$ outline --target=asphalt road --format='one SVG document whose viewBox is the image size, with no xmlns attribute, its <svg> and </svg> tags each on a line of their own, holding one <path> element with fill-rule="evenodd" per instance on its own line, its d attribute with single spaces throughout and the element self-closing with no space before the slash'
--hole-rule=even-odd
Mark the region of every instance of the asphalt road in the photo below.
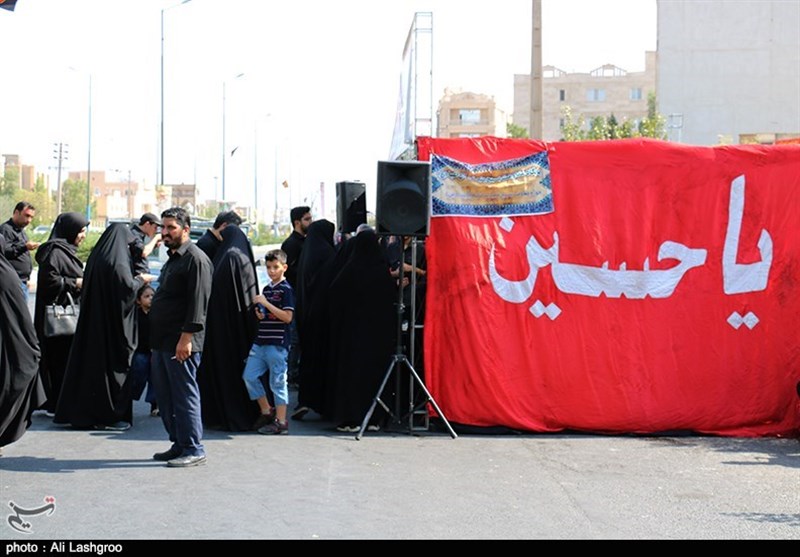
<svg viewBox="0 0 800 557">
<path fill-rule="evenodd" d="M 540 435 L 460 435 L 455 440 L 443 432 L 366 432 L 360 441 L 319 421 L 291 422 L 289 436 L 264 436 L 253 433 L 206 432 L 207 465 L 188 469 L 172 469 L 150 459 L 152 454 L 169 447 L 159 418 L 149 417 L 147 404 L 136 402 L 134 428 L 124 433 L 77 431 L 54 425 L 39 414 L 21 440 L 5 448 L 0 463 L 0 483 L 6 516 L 0 525 L 0 537 L 8 540 L 257 539 L 536 539 L 696 539 L 800 539 L 800 443 L 797 439 L 603 436 L 574 434 Z M 32 511 L 45 506 L 47 497 L 55 498 L 55 512 L 25 517 L 30 526 L 25 534 L 11 526 L 12 505 Z"/>
<path fill-rule="evenodd" d="M 459 435 L 455 440 L 443 431 L 365 433 L 362 439 L 336 432 L 330 424 L 314 419 L 291 423 L 289 436 L 264 436 L 252 433 L 206 432 L 207 465 L 189 469 L 171 469 L 150 459 L 153 453 L 169 448 L 160 419 L 150 417 L 148 404 L 134 403 L 134 428 L 124 433 L 80 431 L 53 425 L 44 415 L 35 415 L 31 429 L 0 456 L 0 497 L 6 510 L 0 528 L 7 555 L 20 553 L 7 543 L 31 543 L 40 540 L 97 540 L 388 539 L 625 540 L 720 539 L 800 540 L 800 439 L 759 438 L 605 436 L 576 434 Z M 15 507 L 34 514 L 15 514 Z"/>
</svg>

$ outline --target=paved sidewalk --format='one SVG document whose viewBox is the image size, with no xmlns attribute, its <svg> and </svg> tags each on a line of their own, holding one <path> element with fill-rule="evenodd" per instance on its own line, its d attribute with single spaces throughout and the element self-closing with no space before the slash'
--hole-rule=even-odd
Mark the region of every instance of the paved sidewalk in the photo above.
<svg viewBox="0 0 800 557">
<path fill-rule="evenodd" d="M 122 433 L 71 430 L 55 426 L 43 416 L 35 416 L 31 430 L 18 442 L 6 447 L 0 461 L 3 514 L 0 535 L 5 540 L 255 539 L 800 539 L 800 442 L 796 439 L 739 439 L 700 437 L 612 437 L 571 434 L 545 435 L 461 435 L 455 440 L 446 433 L 366 433 L 360 441 L 320 421 L 292 422 L 288 437 L 206 431 L 207 465 L 177 470 L 151 460 L 152 454 L 169 447 L 159 418 L 150 418 L 147 404 L 136 402 L 134 428 Z M 44 507 L 46 497 L 55 497 L 55 512 L 24 517 L 30 526 L 26 535 L 11 526 L 12 504 L 28 510 Z"/>
</svg>

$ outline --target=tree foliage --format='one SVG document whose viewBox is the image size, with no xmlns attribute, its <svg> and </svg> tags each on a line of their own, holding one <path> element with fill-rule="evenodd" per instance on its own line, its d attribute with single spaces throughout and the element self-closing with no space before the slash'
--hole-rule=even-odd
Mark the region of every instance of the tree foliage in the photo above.
<svg viewBox="0 0 800 557">
<path fill-rule="evenodd" d="M 62 212 L 72 212 L 85 213 L 86 209 L 87 193 L 87 186 L 85 181 L 81 180 L 75 180 L 67 179 L 62 186 Z M 96 214 L 96 201 L 92 200 L 90 207 L 90 218 Z"/>
<path fill-rule="evenodd" d="M 655 93 L 651 92 L 648 95 L 648 112 L 646 117 L 637 123 L 625 119 L 620 123 L 613 113 L 608 116 L 595 116 L 590 121 L 587 129 L 582 115 L 575 116 L 569 106 L 563 106 L 561 111 L 562 121 L 562 140 L 567 141 L 600 140 L 618 139 L 638 137 L 646 137 L 658 139 L 666 139 L 666 119 L 658 113 Z"/>
<path fill-rule="evenodd" d="M 20 188 L 20 172 L 18 167 L 14 166 L 7 166 L 1 178 L 0 176 L 0 195 L 9 196 L 14 196 Z"/>
<path fill-rule="evenodd" d="M 525 139 L 529 138 L 529 134 L 527 129 L 521 126 L 517 125 L 513 123 L 507 123 L 506 130 L 508 137 L 513 138 L 520 138 Z"/>
</svg>

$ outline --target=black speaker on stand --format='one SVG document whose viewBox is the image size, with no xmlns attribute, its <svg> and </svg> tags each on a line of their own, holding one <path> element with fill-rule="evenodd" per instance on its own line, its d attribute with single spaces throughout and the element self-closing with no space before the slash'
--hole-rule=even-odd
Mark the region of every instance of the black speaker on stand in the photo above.
<svg viewBox="0 0 800 557">
<path fill-rule="evenodd" d="M 358 182 L 341 181 L 336 183 L 337 230 L 343 234 L 351 233 L 355 232 L 358 226 L 367 222 L 366 195 L 366 191 L 365 184 Z"/>
<path fill-rule="evenodd" d="M 431 176 L 430 163 L 417 161 L 379 161 L 376 204 L 376 215 L 377 233 L 402 236 L 428 237 L 430 228 L 431 198 Z"/>
<path fill-rule="evenodd" d="M 409 433 L 413 428 L 413 415 L 420 409 L 425 410 L 427 403 L 431 404 L 454 440 L 457 435 L 404 352 L 403 341 L 403 319 L 405 310 L 403 291 L 404 268 L 402 251 L 405 237 L 412 237 L 412 260 L 416 262 L 416 241 L 429 235 L 431 202 L 430 173 L 430 163 L 413 161 L 378 161 L 376 212 L 377 234 L 399 236 L 401 254 L 398 283 L 398 297 L 396 305 L 396 350 L 377 392 L 356 436 L 357 441 L 362 437 L 377 405 L 381 406 L 393 422 L 398 424 L 402 422 L 400 407 L 400 369 L 404 367 L 409 373 Z M 394 371 L 396 380 L 395 409 L 391 410 L 380 397 Z M 416 273 L 412 263 L 411 280 L 411 294 L 412 306 L 410 326 L 410 338 L 414 338 L 415 322 L 414 302 L 416 285 Z M 415 384 L 425 393 L 425 400 L 420 404 L 415 404 L 412 393 Z"/>
</svg>

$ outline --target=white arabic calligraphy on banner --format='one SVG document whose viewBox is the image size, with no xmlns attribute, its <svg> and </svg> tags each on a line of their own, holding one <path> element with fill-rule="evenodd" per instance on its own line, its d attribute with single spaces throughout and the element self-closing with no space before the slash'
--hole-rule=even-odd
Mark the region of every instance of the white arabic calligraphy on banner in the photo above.
<svg viewBox="0 0 800 557">
<path fill-rule="evenodd" d="M 609 269 L 608 261 L 597 267 L 559 262 L 559 233 L 553 232 L 553 246 L 545 249 L 531 236 L 525 247 L 527 260 L 530 270 L 526 279 L 518 281 L 509 280 L 500 275 L 495 262 L 495 245 L 491 249 L 488 260 L 490 281 L 494 290 L 503 300 L 513 303 L 524 303 L 532 295 L 539 270 L 551 264 L 553 279 L 558 289 L 564 293 L 598 297 L 604 293 L 611 298 L 626 297 L 630 299 L 663 298 L 671 296 L 686 273 L 690 270 L 706 263 L 707 249 L 692 248 L 670 240 L 664 241 L 659 248 L 658 260 L 675 259 L 679 261 L 678 265 L 669 269 L 655 270 L 650 269 L 649 259 L 645 259 L 642 270 L 628 270 L 626 264 L 622 263 L 618 270 Z M 732 294 L 761 291 L 766 288 L 773 255 L 772 239 L 766 230 L 762 229 L 758 245 L 762 261 L 743 265 L 736 263 L 744 208 L 745 177 L 741 175 L 734 179 L 731 184 L 728 225 L 723 250 L 723 278 L 725 294 Z"/>
</svg>

